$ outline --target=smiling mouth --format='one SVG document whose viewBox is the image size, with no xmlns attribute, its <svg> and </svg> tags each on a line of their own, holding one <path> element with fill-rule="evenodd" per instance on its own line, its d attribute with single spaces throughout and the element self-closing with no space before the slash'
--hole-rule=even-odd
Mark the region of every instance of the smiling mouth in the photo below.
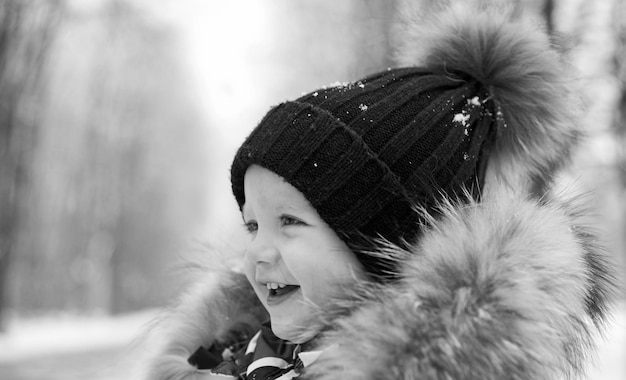
<svg viewBox="0 0 626 380">
<path fill-rule="evenodd" d="M 294 285 L 288 285 L 275 289 L 269 289 L 267 300 L 268 305 L 276 305 L 286 300 L 291 295 L 300 288 L 300 286 Z"/>
</svg>

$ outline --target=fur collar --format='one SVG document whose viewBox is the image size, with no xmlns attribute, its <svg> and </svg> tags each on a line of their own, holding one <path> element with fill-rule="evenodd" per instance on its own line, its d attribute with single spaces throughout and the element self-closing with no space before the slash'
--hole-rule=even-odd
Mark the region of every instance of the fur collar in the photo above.
<svg viewBox="0 0 626 380">
<path fill-rule="evenodd" d="M 387 252 L 403 262 L 398 283 L 383 285 L 362 283 L 350 301 L 338 302 L 335 310 L 326 311 L 327 330 L 317 343 L 320 347 L 337 347 L 326 353 L 309 369 L 308 377 L 318 379 L 387 379 L 409 378 L 432 379 L 551 379 L 563 376 L 576 377 L 582 374 L 587 357 L 593 352 L 595 334 L 601 329 L 612 285 L 610 273 L 602 251 L 593 244 L 593 236 L 584 225 L 579 200 L 536 200 L 523 197 L 503 187 L 482 202 L 459 206 L 450 203 L 442 206 L 443 216 L 425 226 L 420 240 L 408 252 L 390 246 Z M 192 380 L 204 377 L 185 361 L 199 345 L 209 346 L 213 340 L 223 338 L 235 325 L 255 329 L 266 315 L 242 274 L 225 268 L 207 273 L 152 330 L 151 359 L 147 360 L 144 378 Z"/>
<path fill-rule="evenodd" d="M 400 283 L 374 291 L 352 314 L 336 323 L 338 327 L 324 337 L 324 345 L 345 342 L 331 355 L 323 356 L 310 373 L 314 379 L 330 379 L 343 370 L 341 379 L 394 379 L 403 378 L 436 379 L 550 379 L 583 374 L 585 360 L 593 349 L 593 338 L 603 319 L 611 284 L 608 268 L 600 251 L 592 245 L 591 234 L 580 222 L 575 201 L 561 202 L 553 201 L 539 202 L 521 197 L 512 192 L 501 191 L 481 203 L 458 207 L 445 205 L 443 218 L 432 222 L 418 243 L 407 253 L 399 253 L 405 257 Z"/>
</svg>

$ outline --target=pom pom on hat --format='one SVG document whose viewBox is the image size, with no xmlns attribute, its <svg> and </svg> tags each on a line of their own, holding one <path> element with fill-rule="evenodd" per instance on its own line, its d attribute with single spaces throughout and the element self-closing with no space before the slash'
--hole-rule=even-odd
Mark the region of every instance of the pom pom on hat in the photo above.
<svg viewBox="0 0 626 380">
<path fill-rule="evenodd" d="M 552 173 L 568 161 L 571 149 L 575 144 L 579 135 L 576 117 L 580 101 L 572 91 L 570 70 L 549 37 L 537 22 L 516 17 L 510 4 L 487 2 L 465 1 L 449 4 L 444 8 L 407 22 L 398 42 L 396 60 L 400 66 L 421 66 L 440 71 L 461 71 L 467 73 L 485 86 L 496 105 L 498 119 L 495 143 L 489 159 L 490 163 L 489 177 L 486 181 L 487 185 L 491 182 L 503 183 L 526 189 L 542 188 L 542 182 L 550 179 Z"/>
</svg>

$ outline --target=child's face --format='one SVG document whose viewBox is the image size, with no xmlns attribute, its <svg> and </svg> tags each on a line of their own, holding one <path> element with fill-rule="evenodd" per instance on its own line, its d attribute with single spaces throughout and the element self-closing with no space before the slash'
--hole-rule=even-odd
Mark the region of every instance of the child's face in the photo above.
<svg viewBox="0 0 626 380">
<path fill-rule="evenodd" d="M 245 262 L 245 272 L 257 295 L 270 314 L 273 332 L 280 338 L 297 343 L 307 342 L 318 333 L 317 312 L 327 306 L 331 298 L 352 287 L 358 279 L 365 277 L 363 268 L 354 254 L 329 226 L 325 223 L 303 195 L 280 176 L 260 166 L 254 165 L 247 170 L 244 181 L 245 201 L 243 208 L 243 218 L 253 238 L 246 251 Z"/>
</svg>

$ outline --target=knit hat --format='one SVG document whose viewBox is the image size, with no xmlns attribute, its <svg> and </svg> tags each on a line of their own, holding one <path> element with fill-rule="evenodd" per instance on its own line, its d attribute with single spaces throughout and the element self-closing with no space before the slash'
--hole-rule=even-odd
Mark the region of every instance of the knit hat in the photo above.
<svg viewBox="0 0 626 380">
<path fill-rule="evenodd" d="M 326 223 L 352 248 L 370 273 L 380 275 L 391 269 L 387 261 L 363 253 L 382 240 L 401 245 L 414 238 L 420 227 L 420 216 L 415 207 L 434 215 L 442 198 L 479 197 L 489 154 L 493 150 L 502 157 L 502 150 L 512 151 L 504 161 L 523 154 L 533 154 L 535 139 L 547 136 L 529 137 L 528 130 L 552 117 L 548 111 L 538 116 L 515 115 L 508 118 L 504 110 L 515 112 L 542 112 L 541 106 L 534 107 L 527 97 L 538 96 L 539 100 L 558 88 L 554 83 L 528 83 L 539 88 L 526 90 L 523 76 L 530 70 L 543 69 L 534 77 L 551 80 L 557 73 L 545 63 L 553 64 L 555 56 L 547 54 L 547 40 L 538 55 L 533 49 L 537 46 L 510 45 L 505 52 L 502 44 L 508 38 L 530 40 L 537 37 L 536 30 L 527 37 L 514 31 L 515 25 L 505 26 L 512 36 L 495 29 L 486 32 L 476 28 L 476 22 L 459 19 L 450 33 L 435 35 L 431 50 L 423 52 L 425 65 L 387 70 L 355 82 L 325 87 L 273 108 L 247 138 L 236 154 L 231 170 L 232 190 L 241 209 L 244 203 L 244 175 L 250 165 L 257 164 L 280 175 L 304 195 Z M 527 167 L 528 177 L 557 165 L 543 156 L 540 165 Z M 507 102 L 518 98 L 523 101 L 522 106 Z M 508 122 L 518 129 L 507 133 Z M 516 55 L 525 57 L 518 63 L 514 62 Z M 429 46 L 428 41 L 420 41 L 421 46 Z M 540 57 L 534 66 L 532 57 Z M 527 122 L 526 126 L 517 126 L 518 122 Z M 500 83 L 510 78 L 512 83 Z"/>
<path fill-rule="evenodd" d="M 398 244 L 414 235 L 418 229 L 419 215 L 413 208 L 416 204 L 430 210 L 444 194 L 453 194 L 467 187 L 478 195 L 479 184 L 476 180 L 482 151 L 495 118 L 493 104 L 487 100 L 488 93 L 477 81 L 466 75 L 437 74 L 418 68 L 405 68 L 385 71 L 354 83 L 342 84 L 318 90 L 293 101 L 286 102 L 272 109 L 239 149 L 232 167 L 232 188 L 240 207 L 245 203 L 243 182 L 245 171 L 252 164 L 258 164 L 278 174 L 304 194 L 325 222 L 341 236 L 353 239 L 359 236 L 373 240 L 382 239 Z M 365 265 L 371 272 L 379 272 L 379 268 L 371 268 L 372 262 Z"/>
</svg>

